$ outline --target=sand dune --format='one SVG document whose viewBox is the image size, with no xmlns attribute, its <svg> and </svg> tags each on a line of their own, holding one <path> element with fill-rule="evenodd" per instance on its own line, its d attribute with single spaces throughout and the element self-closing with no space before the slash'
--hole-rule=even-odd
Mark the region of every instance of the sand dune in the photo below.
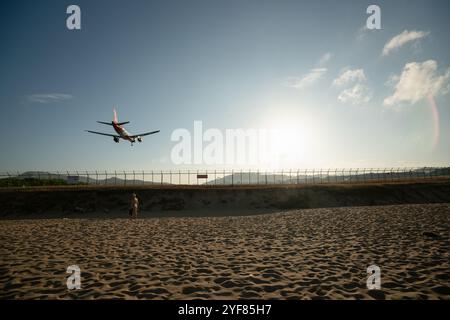
<svg viewBox="0 0 450 320">
<path fill-rule="evenodd" d="M 0 299 L 109 299 L 234 299 L 238 298 L 277 299 L 450 299 L 450 204 L 430 204 L 426 205 L 411 205 L 310 209 L 296 210 L 262 215 L 223 217 L 124 219 L 45 219 L 0 221 Z M 370 292 L 366 287 L 366 267 L 375 263 L 381 268 L 382 290 Z M 80 266 L 82 272 L 81 289 L 69 291 L 66 287 L 66 267 L 73 264 Z"/>
<path fill-rule="evenodd" d="M 165 216 L 170 211 L 185 215 L 223 216 L 223 210 L 228 215 L 242 215 L 252 211 L 276 211 L 292 209 L 357 206 L 415 204 L 442 203 L 450 203 L 450 180 L 433 180 L 354 184 L 276 185 L 233 186 L 160 186 L 156 187 L 142 186 L 119 186 L 109 187 L 101 186 L 14 188 L 0 188 L 0 218 L 54 218 L 69 217 L 74 218 L 105 217 L 118 217 L 128 210 L 131 192 L 136 192 L 140 201 L 142 213 L 149 216 L 161 215 Z"/>
</svg>

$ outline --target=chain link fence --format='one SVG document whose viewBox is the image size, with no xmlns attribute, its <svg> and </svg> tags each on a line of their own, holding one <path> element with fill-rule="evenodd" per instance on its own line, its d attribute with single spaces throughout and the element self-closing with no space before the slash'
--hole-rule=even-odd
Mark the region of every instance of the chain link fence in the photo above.
<svg viewBox="0 0 450 320">
<path fill-rule="evenodd" d="M 270 185 L 279 184 L 283 185 L 302 184 L 353 183 L 388 182 L 450 178 L 450 167 L 423 167 L 419 168 L 356 168 L 334 169 L 293 169 L 274 171 L 228 170 L 197 170 L 123 171 L 64 171 L 46 172 L 38 171 L 16 172 L 0 172 L 0 187 L 71 185 L 143 186 L 160 185 L 201 185 L 205 186 L 224 185 L 232 186 L 245 185 Z"/>
</svg>

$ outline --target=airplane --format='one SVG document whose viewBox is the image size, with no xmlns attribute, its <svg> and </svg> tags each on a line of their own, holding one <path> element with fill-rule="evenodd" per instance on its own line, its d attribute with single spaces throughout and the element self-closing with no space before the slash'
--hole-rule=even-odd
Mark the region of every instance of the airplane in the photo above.
<svg viewBox="0 0 450 320">
<path fill-rule="evenodd" d="M 115 109 L 113 110 L 114 116 L 113 121 L 109 122 L 97 121 L 99 123 L 113 126 L 114 130 L 118 133 L 116 135 L 87 130 L 87 132 L 101 135 L 113 137 L 114 142 L 119 143 L 120 138 L 131 142 L 131 146 L 137 140 L 138 142 L 142 142 L 142 137 L 145 136 L 154 134 L 160 132 L 160 130 L 149 132 L 144 133 L 136 135 L 130 135 L 122 126 L 129 123 L 129 121 L 123 122 L 118 122 L 117 113 Z"/>
</svg>

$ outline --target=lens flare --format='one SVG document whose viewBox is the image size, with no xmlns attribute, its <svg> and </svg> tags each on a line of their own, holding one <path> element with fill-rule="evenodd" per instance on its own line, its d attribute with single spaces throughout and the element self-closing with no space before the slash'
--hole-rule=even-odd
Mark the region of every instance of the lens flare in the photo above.
<svg viewBox="0 0 450 320">
<path fill-rule="evenodd" d="M 428 99 L 429 105 L 432 113 L 434 128 L 433 138 L 433 142 L 432 146 L 434 150 L 439 142 L 440 127 L 439 122 L 439 114 L 437 105 L 435 100 L 433 96 L 429 94 Z"/>
</svg>

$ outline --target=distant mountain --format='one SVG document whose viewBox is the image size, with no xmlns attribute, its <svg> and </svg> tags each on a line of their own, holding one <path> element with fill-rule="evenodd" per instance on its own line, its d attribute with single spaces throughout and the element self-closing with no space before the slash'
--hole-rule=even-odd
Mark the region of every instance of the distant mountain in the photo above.
<svg viewBox="0 0 450 320">
<path fill-rule="evenodd" d="M 304 170 L 297 171 L 293 171 L 281 174 L 249 172 L 238 172 L 203 183 L 209 185 L 229 185 L 233 184 L 237 185 L 250 184 L 280 184 L 313 183 L 342 182 L 380 181 L 385 181 L 411 179 L 417 179 L 430 177 L 446 176 L 450 176 L 450 167 L 445 168 L 423 168 L 396 172 L 397 169 L 388 169 L 370 172 L 370 169 L 354 169 L 350 175 L 349 170 L 330 170 L 326 169 L 314 171 L 309 171 L 306 175 Z"/>
<path fill-rule="evenodd" d="M 349 170 L 322 170 L 308 171 L 306 175 L 304 170 L 296 171 L 287 171 L 282 173 L 246 172 L 235 172 L 200 184 L 209 185 L 224 185 L 273 184 L 319 183 L 375 181 L 386 181 L 412 179 L 429 178 L 441 176 L 450 176 L 450 167 L 443 168 L 423 168 L 400 171 L 396 169 L 383 169 L 371 172 L 369 169 L 354 169 L 350 174 Z M 15 182 L 8 183 L 5 178 L 1 180 L 7 185 L 13 185 L 20 184 L 17 180 L 35 180 L 42 181 L 44 185 L 61 184 L 86 184 L 109 185 L 159 185 L 162 183 L 142 180 L 142 174 L 127 174 L 125 179 L 125 174 L 117 173 L 117 177 L 112 176 L 112 173 L 82 173 L 65 172 L 58 173 L 42 171 L 28 171 L 14 176 L 10 175 L 9 180 L 15 180 Z M 155 174 L 155 178 L 160 178 L 159 174 Z M 164 186 L 171 183 L 163 182 Z M 210 173 L 209 178 L 214 177 Z M 150 178 L 147 174 L 146 177 Z"/>
<path fill-rule="evenodd" d="M 94 173 L 84 174 L 80 172 L 77 176 L 76 173 L 69 172 L 69 174 L 61 172 L 60 174 L 47 172 L 43 171 L 27 171 L 13 178 L 20 179 L 27 179 L 50 180 L 61 180 L 69 184 L 75 184 L 79 183 L 86 184 L 111 185 L 148 185 L 161 184 L 160 182 L 156 182 L 146 181 L 138 179 L 133 179 L 133 175 L 127 175 L 127 179 L 116 177 L 110 177 L 104 178 L 106 174 L 99 174 L 98 176 Z"/>
</svg>

